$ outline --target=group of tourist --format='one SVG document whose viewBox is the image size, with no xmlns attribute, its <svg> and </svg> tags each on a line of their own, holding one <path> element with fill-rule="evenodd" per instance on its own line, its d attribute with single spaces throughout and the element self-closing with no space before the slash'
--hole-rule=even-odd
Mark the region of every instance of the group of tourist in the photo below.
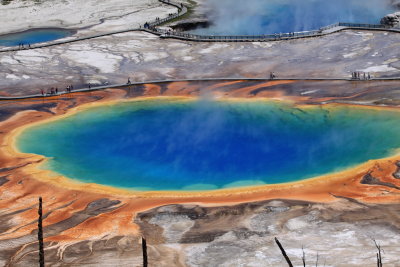
<svg viewBox="0 0 400 267">
<path fill-rule="evenodd" d="M 40 91 L 42 96 L 47 96 L 58 95 L 59 91 L 57 87 L 52 87 L 46 91 L 42 89 Z M 73 89 L 73 85 L 69 85 L 68 87 L 67 85 L 65 92 L 70 93 L 71 93 Z"/>
<path fill-rule="evenodd" d="M 149 23 L 150 22 L 145 22 L 143 26 L 146 29 L 151 29 L 149 30 L 156 31 L 157 33 L 157 28 L 156 28 Z M 160 24 L 160 20 L 162 20 L 158 17 L 157 16 L 155 20 L 156 24 Z M 174 13 L 169 13 L 168 16 L 171 17 L 175 15 Z"/>
<path fill-rule="evenodd" d="M 21 49 L 30 49 L 31 47 L 31 45 L 30 44 L 26 44 L 26 47 L 24 43 L 20 43 L 18 45 L 20 50 Z"/>
<path fill-rule="evenodd" d="M 143 29 L 148 29 L 154 32 L 158 32 L 158 30 L 155 26 L 155 25 L 160 24 L 161 19 L 158 17 L 156 17 L 155 22 L 156 23 L 152 23 L 154 24 L 147 22 L 145 22 L 143 26 L 145 28 Z M 168 16 L 169 18 L 174 16 L 179 15 L 179 11 L 178 13 L 169 13 Z M 182 10 L 184 7 L 183 3 L 181 3 L 180 6 L 179 10 Z M 166 3 L 170 3 L 170 0 L 165 0 Z M 141 29 L 141 24 L 140 27 Z"/>
<path fill-rule="evenodd" d="M 370 73 L 360 72 L 352 72 L 352 80 L 371 80 L 371 76 Z"/>
<path fill-rule="evenodd" d="M 41 88 L 40 92 L 42 96 L 49 96 L 58 95 L 59 93 L 59 91 L 57 87 L 52 87 L 46 91 L 42 89 Z M 64 93 L 71 93 L 74 89 L 73 85 L 71 84 L 72 85 L 68 85 L 65 90 Z M 128 77 L 126 85 L 130 85 L 132 84 L 130 78 L 131 77 Z M 86 85 L 89 87 L 86 87 L 90 90 L 92 89 L 92 85 L 93 84 L 89 83 Z M 104 85 L 108 85 L 109 84 L 108 82 L 104 82 Z M 60 93 L 61 94 L 62 94 L 61 90 Z"/>
<path fill-rule="evenodd" d="M 42 88 L 41 90 L 41 94 L 42 96 L 57 95 L 58 93 L 58 88 L 51 87 L 51 88 L 46 91 L 45 92 Z"/>
<path fill-rule="evenodd" d="M 179 12 L 177 13 L 170 13 L 169 12 L 168 17 L 176 16 L 175 15 L 179 14 Z"/>
<path fill-rule="evenodd" d="M 288 33 L 275 33 L 273 34 L 274 38 L 275 39 L 290 38 L 295 38 L 297 37 L 295 32 L 290 32 Z M 270 38 L 269 35 L 268 38 Z"/>
<path fill-rule="evenodd" d="M 71 93 L 73 89 L 73 85 L 70 85 L 66 87 L 66 91 L 67 93 Z"/>
</svg>

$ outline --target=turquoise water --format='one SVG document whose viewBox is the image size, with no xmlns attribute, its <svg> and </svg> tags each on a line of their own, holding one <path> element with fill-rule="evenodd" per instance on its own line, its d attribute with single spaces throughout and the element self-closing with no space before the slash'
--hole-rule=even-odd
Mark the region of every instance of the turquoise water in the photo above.
<svg viewBox="0 0 400 267">
<path fill-rule="evenodd" d="M 0 46 L 17 46 L 21 44 L 25 45 L 46 42 L 64 38 L 75 33 L 71 30 L 60 29 L 50 28 L 48 29 L 34 29 L 26 31 L 15 33 L 0 36 Z"/>
<path fill-rule="evenodd" d="M 397 10 L 392 0 L 300 0 L 248 0 L 243 3 L 231 0 L 206 0 L 207 11 L 207 15 L 212 23 L 210 27 L 203 29 L 198 29 L 193 32 L 200 34 L 229 35 L 247 35 L 296 32 L 311 30 L 316 30 L 324 26 L 339 22 L 379 24 L 382 17 Z"/>
<path fill-rule="evenodd" d="M 43 155 L 51 159 L 42 167 L 81 181 L 141 190 L 200 190 L 263 184 L 272 184 L 295 181 L 341 170 L 372 159 L 382 158 L 391 154 L 400 146 L 400 117 L 398 112 L 370 110 L 351 107 L 313 107 L 305 109 L 297 108 L 287 104 L 261 101 L 245 102 L 182 101 L 172 100 L 149 100 L 96 107 L 56 121 L 31 127 L 23 132 L 17 139 L 17 145 L 21 151 Z"/>
</svg>

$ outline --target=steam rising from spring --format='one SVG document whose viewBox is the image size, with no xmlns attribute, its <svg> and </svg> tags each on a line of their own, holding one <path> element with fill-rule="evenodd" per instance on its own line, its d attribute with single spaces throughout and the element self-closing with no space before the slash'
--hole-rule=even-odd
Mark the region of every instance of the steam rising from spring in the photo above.
<svg viewBox="0 0 400 267">
<path fill-rule="evenodd" d="M 400 4 L 400 0 L 248 0 L 241 2 L 230 0 L 207 0 L 206 4 L 208 17 L 214 25 L 207 29 L 200 29 L 196 30 L 197 33 L 206 34 L 217 34 L 244 35 L 286 32 L 293 32 L 319 29 L 320 27 L 339 22 L 368 23 L 375 24 L 379 24 L 381 18 L 390 13 L 397 10 Z"/>
</svg>

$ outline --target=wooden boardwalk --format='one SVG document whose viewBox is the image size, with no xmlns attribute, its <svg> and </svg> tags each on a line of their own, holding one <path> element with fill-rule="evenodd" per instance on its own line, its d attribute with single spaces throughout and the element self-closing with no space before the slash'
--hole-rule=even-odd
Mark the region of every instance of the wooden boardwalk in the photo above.
<svg viewBox="0 0 400 267">
<path fill-rule="evenodd" d="M 49 97 L 60 96 L 73 93 L 82 92 L 88 92 L 116 88 L 124 88 L 148 84 L 157 84 L 177 82 L 191 82 L 214 81 L 258 81 L 262 82 L 269 81 L 340 81 L 355 82 L 359 83 L 361 82 L 365 83 L 373 81 L 400 81 L 400 77 L 388 78 L 373 78 L 369 80 L 358 80 L 343 78 L 280 78 L 276 78 L 272 80 L 269 78 L 255 78 L 238 77 L 234 78 L 210 78 L 188 79 L 174 79 L 156 80 L 137 82 L 133 82 L 129 84 L 114 84 L 110 85 L 94 86 L 76 89 L 70 92 L 65 91 L 61 91 L 56 94 L 44 94 L 46 95 L 37 94 L 18 96 L 0 96 L 0 101 L 18 100 L 40 98 L 45 98 Z"/>
</svg>

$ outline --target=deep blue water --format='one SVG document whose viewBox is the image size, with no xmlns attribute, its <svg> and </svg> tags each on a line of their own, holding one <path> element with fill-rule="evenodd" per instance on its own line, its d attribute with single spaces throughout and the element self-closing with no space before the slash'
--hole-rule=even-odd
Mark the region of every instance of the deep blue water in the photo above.
<svg viewBox="0 0 400 267">
<path fill-rule="evenodd" d="M 51 41 L 59 39 L 64 38 L 75 33 L 71 30 L 59 29 L 54 29 L 48 28 L 50 29 L 34 29 L 22 32 L 9 34 L 0 36 L 0 46 L 18 46 L 20 43 L 25 45 L 46 42 Z"/>
<path fill-rule="evenodd" d="M 390 4 L 392 0 L 248 0 L 244 1 L 224 0 L 207 0 L 206 5 L 209 8 L 208 15 L 214 25 L 205 29 L 198 29 L 193 32 L 203 34 L 228 35 L 245 35 L 296 32 L 310 30 L 316 30 L 324 26 L 339 22 L 356 23 L 364 23 L 379 24 L 382 17 L 395 11 L 395 7 Z"/>
<path fill-rule="evenodd" d="M 294 181 L 329 173 L 359 164 L 368 160 L 387 156 L 400 146 L 400 115 L 396 112 L 371 110 L 345 107 L 300 109 L 289 105 L 266 102 L 211 102 L 207 101 L 189 102 L 171 101 L 164 100 L 126 103 L 109 106 L 96 107 L 63 119 L 28 129 L 18 139 L 18 146 L 22 152 L 41 154 L 52 159 L 42 168 L 53 170 L 66 176 L 83 181 L 142 190 L 189 190 L 212 189 L 247 185 L 270 184 Z"/>
</svg>

